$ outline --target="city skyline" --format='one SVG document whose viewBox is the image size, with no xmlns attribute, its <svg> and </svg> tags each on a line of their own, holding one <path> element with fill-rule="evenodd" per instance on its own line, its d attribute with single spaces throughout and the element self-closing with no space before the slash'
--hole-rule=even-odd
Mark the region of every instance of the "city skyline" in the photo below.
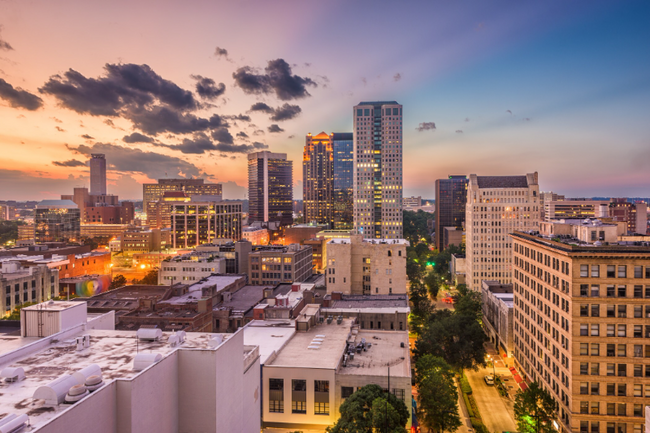
<svg viewBox="0 0 650 433">
<path fill-rule="evenodd" d="M 650 175 L 644 168 L 650 158 L 645 103 L 650 95 L 650 66 L 644 42 L 650 38 L 645 22 L 650 10 L 646 3 L 577 2 L 525 5 L 508 2 L 459 4 L 417 3 L 369 8 L 367 3 L 306 5 L 290 2 L 210 5 L 164 5 L 153 11 L 144 3 L 108 9 L 68 1 L 67 6 L 5 2 L 0 31 L 0 131 L 2 199 L 54 199 L 76 186 L 90 186 L 88 160 L 93 153 L 106 154 L 108 193 L 139 200 L 143 184 L 158 178 L 192 176 L 224 184 L 224 199 L 244 198 L 246 186 L 246 153 L 259 150 L 287 153 L 289 160 L 299 161 L 307 132 L 352 130 L 351 107 L 365 100 L 397 100 L 407 108 L 404 121 L 404 196 L 434 197 L 434 181 L 451 174 L 507 175 L 537 171 L 541 177 L 540 190 L 552 190 L 570 197 L 617 196 L 649 196 Z M 338 31 L 324 39 L 306 16 L 336 19 Z M 389 29 L 378 44 L 367 44 L 363 35 L 376 26 Z M 293 198 L 300 198 L 302 177 L 296 169 Z M 116 101 L 102 91 L 122 95 Z M 169 25 L 178 26 L 178 32 L 169 32 Z"/>
</svg>

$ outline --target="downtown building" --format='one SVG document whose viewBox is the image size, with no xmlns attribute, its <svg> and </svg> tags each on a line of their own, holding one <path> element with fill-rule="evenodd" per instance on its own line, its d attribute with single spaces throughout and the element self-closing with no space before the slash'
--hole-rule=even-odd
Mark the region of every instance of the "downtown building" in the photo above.
<svg viewBox="0 0 650 433">
<path fill-rule="evenodd" d="M 450 245 L 444 241 L 444 229 L 448 227 L 462 230 L 465 222 L 467 199 L 467 191 L 468 181 L 467 176 L 457 176 L 451 175 L 446 179 L 436 179 L 435 184 L 435 244 L 437 249 L 441 251 Z"/>
<path fill-rule="evenodd" d="M 353 186 L 354 204 L 354 229 L 366 239 L 399 239 L 403 238 L 402 191 L 402 106 L 394 101 L 381 101 L 379 102 L 362 102 L 353 108 L 354 129 Z"/>
<path fill-rule="evenodd" d="M 258 222 L 275 222 L 282 226 L 291 225 L 293 221 L 293 163 L 287 159 L 287 155 L 283 153 L 274 153 L 267 151 L 248 153 L 248 165 L 249 223 Z"/>
<path fill-rule="evenodd" d="M 514 283 L 514 340 L 516 364 L 526 379 L 536 381 L 552 395 L 558 406 L 559 430 L 565 432 L 644 433 L 644 410 L 650 403 L 650 242 L 616 242 L 616 225 L 596 220 L 580 220 L 543 223 L 540 231 L 513 233 Z"/>
<path fill-rule="evenodd" d="M 171 224 L 172 248 L 189 248 L 204 244 L 208 244 L 217 239 L 228 239 L 235 242 L 242 238 L 242 203 L 234 201 L 230 202 L 214 201 L 185 201 L 171 204 Z"/>
<path fill-rule="evenodd" d="M 182 192 L 189 196 L 211 196 L 215 198 L 215 201 L 221 201 L 222 195 L 222 184 L 210 184 L 204 183 L 204 179 L 159 179 L 157 183 L 147 184 L 143 184 L 143 209 L 147 214 L 147 225 L 156 228 L 164 227 L 164 225 L 159 225 L 166 221 L 164 218 L 160 219 L 159 214 L 164 212 L 157 208 L 158 202 L 162 199 L 166 192 Z M 168 210 L 170 209 L 168 204 Z"/>
<path fill-rule="evenodd" d="M 304 222 L 309 223 L 325 224 L 330 229 L 333 225 L 333 164 L 333 146 L 331 137 L 324 132 L 314 136 L 307 134 L 303 155 L 303 204 Z"/>
<path fill-rule="evenodd" d="M 513 282 L 512 249 L 512 241 L 510 234 L 515 231 L 538 230 L 540 220 L 538 175 L 537 172 L 519 176 L 484 176 L 470 175 L 467 191 L 466 218 L 466 248 L 467 284 L 471 290 L 480 292 L 482 280 L 498 281 L 505 284 Z"/>
<path fill-rule="evenodd" d="M 334 222 L 333 229 L 342 230 L 351 230 L 353 226 L 354 205 L 353 198 L 353 190 L 354 156 L 353 133 L 332 133 L 331 136 L 333 151 L 333 216 Z"/>
<path fill-rule="evenodd" d="M 73 202 L 69 200 L 42 200 L 36 207 L 34 214 L 34 235 L 35 243 L 56 242 L 71 242 L 78 241 L 80 237 L 80 224 L 81 220 L 80 211 L 77 205 Z"/>
</svg>

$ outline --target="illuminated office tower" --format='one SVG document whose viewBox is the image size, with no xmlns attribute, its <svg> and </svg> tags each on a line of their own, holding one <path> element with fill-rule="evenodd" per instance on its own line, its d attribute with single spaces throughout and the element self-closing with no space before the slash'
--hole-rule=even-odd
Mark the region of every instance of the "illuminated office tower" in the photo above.
<svg viewBox="0 0 650 433">
<path fill-rule="evenodd" d="M 334 229 L 341 230 L 352 229 L 353 223 L 353 133 L 331 133 L 333 152 L 333 209 Z"/>
<path fill-rule="evenodd" d="M 307 134 L 303 155 L 303 199 L 304 221 L 308 223 L 315 222 L 319 224 L 327 224 L 331 229 L 333 222 L 333 149 L 331 136 L 322 132 L 314 136 Z"/>
<path fill-rule="evenodd" d="M 248 168 L 249 222 L 277 222 L 283 226 L 293 224 L 293 170 L 292 161 L 287 161 L 287 155 L 283 153 L 274 153 L 267 151 L 248 153 Z"/>
<path fill-rule="evenodd" d="M 92 154 L 90 161 L 90 195 L 106 195 L 107 190 L 106 187 L 106 160 L 104 154 Z"/>
</svg>

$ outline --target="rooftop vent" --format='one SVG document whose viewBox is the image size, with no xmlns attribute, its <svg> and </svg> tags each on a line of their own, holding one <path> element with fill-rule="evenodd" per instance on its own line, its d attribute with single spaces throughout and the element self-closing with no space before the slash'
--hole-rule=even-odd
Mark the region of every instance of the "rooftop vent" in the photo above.
<svg viewBox="0 0 650 433">
<path fill-rule="evenodd" d="M 24 369 L 19 367 L 13 368 L 15 367 L 7 367 L 0 372 L 0 376 L 4 378 L 6 382 L 17 382 L 25 379 Z"/>
<path fill-rule="evenodd" d="M 102 377 L 99 375 L 92 375 L 86 379 L 85 384 L 85 385 L 89 392 L 93 392 L 98 389 L 102 387 L 104 384 Z"/>
<path fill-rule="evenodd" d="M 134 362 L 133 371 L 141 371 L 150 366 L 162 360 L 162 355 L 158 353 L 138 353 L 134 358 Z"/>
<path fill-rule="evenodd" d="M 179 332 L 174 332 L 168 339 L 168 343 L 173 347 L 180 345 L 185 341 L 186 334 L 185 331 L 177 331 Z"/>
<path fill-rule="evenodd" d="M 159 341 L 162 337 L 162 331 L 157 328 L 141 328 L 136 331 L 136 336 L 139 340 L 148 341 Z"/>
<path fill-rule="evenodd" d="M 210 347 L 215 348 L 219 346 L 223 341 L 223 335 L 219 334 L 216 334 L 210 339 L 208 343 Z"/>
<path fill-rule="evenodd" d="M 0 420 L 0 433 L 14 433 L 22 431 L 29 423 L 29 417 L 25 414 L 18 415 L 14 414 L 9 414 Z"/>
<path fill-rule="evenodd" d="M 91 376 L 99 376 L 100 380 L 102 377 L 102 372 L 100 366 L 96 364 L 92 364 L 72 374 L 72 376 L 76 379 L 78 384 L 85 384 Z"/>
<path fill-rule="evenodd" d="M 78 384 L 71 387 L 67 393 L 64 398 L 64 403 L 69 404 L 74 404 L 88 395 L 89 395 L 89 391 L 87 390 L 86 386 L 82 384 Z"/>
<path fill-rule="evenodd" d="M 63 403 L 66 395 L 72 387 L 79 384 L 76 378 L 70 375 L 65 374 L 47 385 L 40 386 L 35 391 L 33 395 L 33 399 L 40 399 L 44 400 L 46 405 L 57 405 Z"/>
</svg>

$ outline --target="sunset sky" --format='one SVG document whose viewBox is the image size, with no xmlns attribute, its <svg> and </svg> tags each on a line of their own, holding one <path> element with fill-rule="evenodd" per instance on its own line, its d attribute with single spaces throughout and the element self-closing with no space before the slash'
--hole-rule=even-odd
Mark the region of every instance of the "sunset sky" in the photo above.
<svg viewBox="0 0 650 433">
<path fill-rule="evenodd" d="M 201 177 L 224 184 L 225 199 L 246 197 L 246 153 L 260 148 L 287 153 L 294 162 L 294 198 L 302 198 L 302 150 L 307 133 L 352 131 L 352 106 L 364 100 L 395 100 L 404 106 L 404 194 L 434 197 L 434 180 L 452 174 L 507 175 L 539 171 L 540 189 L 575 196 L 650 196 L 650 1 L 379 1 L 375 0 L 315 1 L 306 0 L 212 1 L 37 1 L 0 0 L 0 199 L 31 200 L 55 198 L 87 183 L 89 153 L 105 153 L 109 164 L 109 191 L 123 199 L 142 199 L 141 183 L 162 177 Z"/>
</svg>

